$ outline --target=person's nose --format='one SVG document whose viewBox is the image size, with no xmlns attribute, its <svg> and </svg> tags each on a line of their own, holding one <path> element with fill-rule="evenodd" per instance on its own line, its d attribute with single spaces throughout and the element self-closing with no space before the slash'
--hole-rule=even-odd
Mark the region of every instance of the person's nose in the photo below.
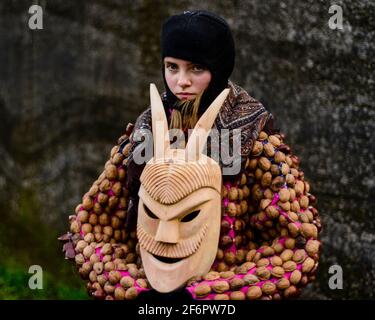
<svg viewBox="0 0 375 320">
<path fill-rule="evenodd" d="M 186 72 L 181 72 L 178 79 L 178 84 L 181 88 L 185 88 L 191 85 L 191 80 L 189 76 Z"/>
</svg>

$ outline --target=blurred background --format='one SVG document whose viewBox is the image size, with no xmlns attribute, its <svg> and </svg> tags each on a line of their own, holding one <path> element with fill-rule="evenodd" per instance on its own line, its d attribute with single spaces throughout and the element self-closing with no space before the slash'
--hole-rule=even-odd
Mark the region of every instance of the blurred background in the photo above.
<svg viewBox="0 0 375 320">
<path fill-rule="evenodd" d="M 333 1 L 252 0 L 214 1 L 204 3 L 200 0 L 183 1 L 113 0 L 72 1 L 62 0 L 1 0 L 0 8 L 0 299 L 86 299 L 85 282 L 81 280 L 72 263 L 65 261 L 57 237 L 68 230 L 68 216 L 74 213 L 75 207 L 101 171 L 112 147 L 123 133 L 128 122 L 135 122 L 136 117 L 148 106 L 148 83 L 153 82 L 163 91 L 159 45 L 160 25 L 168 16 L 190 9 L 208 9 L 224 17 L 231 26 L 236 41 L 236 66 L 231 79 L 257 98 L 274 114 L 276 125 L 286 134 L 287 140 L 301 160 L 302 168 L 318 200 L 318 208 L 323 222 L 323 252 L 316 282 L 304 290 L 301 299 L 373 299 L 375 282 L 375 160 L 375 3 L 371 0 Z M 40 265 L 44 272 L 43 290 L 29 290 L 28 283 L 30 265 Z M 29 7 L 38 3 L 43 9 L 43 30 L 32 30 L 28 27 Z M 328 285 L 331 265 L 341 265 L 343 272 L 343 290 L 331 290 Z M 342 7 L 344 29 L 330 29 L 327 22 L 334 15 L 328 11 L 333 3 Z"/>
</svg>

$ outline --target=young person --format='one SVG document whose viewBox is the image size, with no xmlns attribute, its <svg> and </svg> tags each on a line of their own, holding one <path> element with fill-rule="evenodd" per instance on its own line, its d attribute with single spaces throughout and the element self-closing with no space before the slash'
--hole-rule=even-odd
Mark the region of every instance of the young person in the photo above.
<svg viewBox="0 0 375 320">
<path fill-rule="evenodd" d="M 226 21 L 212 12 L 196 10 L 172 16 L 164 22 L 161 34 L 161 62 L 165 91 L 160 95 L 169 128 L 182 130 L 187 135 L 218 95 L 228 87 L 229 92 L 212 126 L 219 130 L 227 129 L 231 138 L 237 128 L 241 132 L 240 156 L 236 173 L 226 169 L 231 166 L 220 157 L 218 162 L 222 171 L 222 211 L 220 237 L 215 260 L 209 273 L 191 279 L 179 292 L 179 298 L 210 299 L 279 299 L 297 296 L 301 289 L 314 279 L 318 264 L 320 243 L 317 237 L 321 228 L 319 215 L 314 206 L 315 198 L 310 192 L 310 187 L 299 167 L 299 160 L 284 142 L 284 135 L 273 129 L 273 117 L 262 104 L 229 79 L 234 67 L 235 51 L 233 36 Z M 88 290 L 94 297 L 105 299 L 134 299 L 142 292 L 141 297 L 153 292 L 142 265 L 136 228 L 139 205 L 140 178 L 146 164 L 135 161 L 141 150 L 145 132 L 152 132 L 152 111 L 149 107 L 138 118 L 134 126 L 129 125 L 126 133 L 112 150 L 111 157 L 102 173 L 76 208 L 76 215 L 71 220 L 71 232 L 61 239 L 68 242 L 64 247 L 68 257 L 75 258 L 80 274 L 88 280 Z M 149 236 L 155 242 L 155 235 Z"/>
</svg>

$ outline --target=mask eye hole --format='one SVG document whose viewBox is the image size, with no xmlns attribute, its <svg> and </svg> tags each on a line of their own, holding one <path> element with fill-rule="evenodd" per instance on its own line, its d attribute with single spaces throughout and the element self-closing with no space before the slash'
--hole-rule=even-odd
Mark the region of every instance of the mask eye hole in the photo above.
<svg viewBox="0 0 375 320">
<path fill-rule="evenodd" d="M 144 203 L 143 205 L 144 209 L 146 213 L 150 218 L 154 219 L 158 219 L 158 218 Z"/>
<path fill-rule="evenodd" d="M 196 210 L 198 211 L 194 211 L 184 216 L 181 220 L 181 222 L 187 222 L 191 221 L 197 217 L 199 215 L 200 211 L 201 210 Z"/>
</svg>

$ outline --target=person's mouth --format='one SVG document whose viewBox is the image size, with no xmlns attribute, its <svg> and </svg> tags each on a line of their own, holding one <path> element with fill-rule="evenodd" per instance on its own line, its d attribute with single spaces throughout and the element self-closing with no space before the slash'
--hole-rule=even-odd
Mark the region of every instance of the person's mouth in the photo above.
<svg viewBox="0 0 375 320">
<path fill-rule="evenodd" d="M 194 95 L 194 93 L 182 92 L 178 93 L 177 94 L 177 95 L 188 96 Z"/>
</svg>

